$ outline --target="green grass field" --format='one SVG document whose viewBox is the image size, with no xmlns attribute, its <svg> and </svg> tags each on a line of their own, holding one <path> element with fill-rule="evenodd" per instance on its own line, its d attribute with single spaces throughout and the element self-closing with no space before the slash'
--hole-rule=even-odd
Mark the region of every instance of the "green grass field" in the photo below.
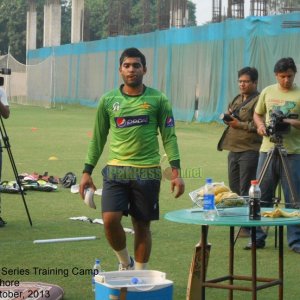
<svg viewBox="0 0 300 300">
<path fill-rule="evenodd" d="M 100 218 L 100 197 L 96 198 L 97 210 L 93 210 L 84 205 L 79 196 L 60 186 L 57 192 L 46 192 L 28 191 L 25 197 L 33 223 L 30 227 L 21 196 L 13 194 L 2 194 L 2 216 L 9 224 L 0 230 L 0 280 L 37 281 L 53 283 L 61 286 L 65 290 L 65 300 L 88 300 L 93 299 L 91 288 L 91 275 L 85 275 L 85 270 L 90 269 L 96 257 L 101 259 L 103 268 L 107 271 L 117 270 L 117 260 L 106 242 L 102 225 L 70 220 L 70 217 L 86 216 L 93 219 Z M 159 270 L 167 273 L 167 278 L 174 281 L 174 300 L 185 300 L 187 280 L 194 246 L 200 238 L 200 227 L 195 225 L 187 225 L 170 222 L 163 217 L 166 212 L 177 209 L 193 207 L 188 192 L 196 189 L 204 184 L 205 177 L 211 177 L 216 181 L 223 181 L 227 184 L 227 153 L 216 151 L 216 145 L 224 127 L 217 124 L 192 124 L 177 122 L 177 134 L 181 153 L 187 193 L 178 199 L 174 199 L 170 191 L 169 181 L 162 181 L 161 198 L 161 220 L 152 224 L 153 248 L 149 269 Z M 76 106 L 66 106 L 53 109 L 12 105 L 10 119 L 4 121 L 14 159 L 19 173 L 31 173 L 36 172 L 42 174 L 46 171 L 51 175 L 62 177 L 66 173 L 72 170 L 77 176 L 79 182 L 94 120 L 95 109 Z M 228 228 L 220 227 L 212 227 L 209 231 L 209 241 L 212 245 L 207 277 L 227 275 L 228 241 Z M 277 260 L 278 250 L 274 248 L 274 229 L 270 228 L 266 249 L 258 251 L 258 276 L 276 277 L 278 268 Z M 286 243 L 284 263 L 285 273 L 284 299 L 297 299 L 299 279 L 296 275 L 298 255 L 288 250 Z M 236 273 L 250 275 L 250 252 L 242 250 L 248 239 L 238 239 L 236 246 Z M 85 236 L 95 236 L 97 240 L 62 243 L 34 244 L 33 240 Z M 4 161 L 2 180 L 14 180 L 10 162 L 4 149 Z M 258 292 L 258 299 L 263 300 L 277 299 L 277 286 Z M 101 188 L 100 170 L 105 165 L 107 148 L 94 172 L 94 182 Z M 207 299 L 227 299 L 227 291 L 207 289 Z M 249 292 L 234 292 L 234 299 L 252 299 Z M 46 272 L 48 268 L 65 269 L 64 275 L 50 275 Z M 128 246 L 132 253 L 133 243 L 133 236 L 128 233 Z M 131 227 L 129 220 L 124 218 L 124 226 Z M 58 160 L 48 160 L 52 156 L 56 156 Z M 21 274 L 28 269 L 28 274 Z"/>
</svg>

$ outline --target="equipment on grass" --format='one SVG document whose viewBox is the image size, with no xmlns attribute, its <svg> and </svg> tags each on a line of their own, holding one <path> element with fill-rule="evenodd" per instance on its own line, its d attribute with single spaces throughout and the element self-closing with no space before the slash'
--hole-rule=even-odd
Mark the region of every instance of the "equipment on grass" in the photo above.
<svg viewBox="0 0 300 300">
<path fill-rule="evenodd" d="M 88 237 L 82 237 L 64 238 L 50 239 L 38 240 L 34 240 L 33 242 L 34 244 L 47 243 L 65 242 L 76 241 L 91 240 L 95 240 L 96 238 L 96 236 L 90 236 Z"/>
<path fill-rule="evenodd" d="M 196 244 L 194 253 L 193 255 L 189 273 L 187 288 L 186 300 L 195 300 L 202 299 L 198 296 L 201 295 L 201 287 L 200 283 L 201 269 L 201 264 L 202 258 L 201 260 L 202 247 L 200 242 Z M 205 259 L 206 268 L 207 268 L 209 256 L 211 248 L 211 244 L 207 244 L 205 251 L 205 255 L 206 261 Z M 203 275 L 206 276 L 206 274 Z"/>
<path fill-rule="evenodd" d="M 85 190 L 85 194 L 84 203 L 88 206 L 94 209 L 96 209 L 96 206 L 94 200 L 94 192 L 91 188 L 88 188 Z"/>
<path fill-rule="evenodd" d="M 76 176 L 73 172 L 69 172 L 67 173 L 66 173 L 64 177 L 60 179 L 61 184 L 66 188 L 70 188 L 71 186 L 76 184 Z"/>
<path fill-rule="evenodd" d="M 0 115 L 0 134 L 2 138 L 4 145 L 4 146 L 5 147 L 1 146 L 1 151 L 3 147 L 4 148 L 6 148 L 10 161 L 13 171 L 16 181 L 16 187 L 18 187 L 20 194 L 22 198 L 23 202 L 26 212 L 30 225 L 32 226 L 32 222 L 27 205 L 25 198 L 24 190 L 21 184 L 20 180 L 14 159 L 12 154 L 8 136 L 6 131 L 2 117 Z"/>
</svg>

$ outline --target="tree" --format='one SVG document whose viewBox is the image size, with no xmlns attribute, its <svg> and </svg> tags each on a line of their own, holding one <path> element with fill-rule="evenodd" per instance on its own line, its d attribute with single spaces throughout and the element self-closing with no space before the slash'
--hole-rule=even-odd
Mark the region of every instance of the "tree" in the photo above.
<svg viewBox="0 0 300 300">
<path fill-rule="evenodd" d="M 61 29 L 61 44 L 65 44 L 70 43 L 71 39 L 71 15 L 72 13 L 71 2 L 67 0 L 63 0 L 62 2 Z"/>
<path fill-rule="evenodd" d="M 197 25 L 196 18 L 196 4 L 190 1 L 187 2 L 188 16 L 187 27 L 195 26 Z"/>
<path fill-rule="evenodd" d="M 143 0 L 85 0 L 84 35 L 84 41 L 108 38 L 110 31 L 109 25 L 111 18 L 119 20 L 121 11 L 121 18 L 123 18 L 117 32 L 123 28 L 127 35 L 131 35 L 146 32 L 153 31 L 158 28 L 157 19 L 157 0 L 149 0 L 146 2 Z M 8 53 L 8 48 L 13 56 L 21 62 L 25 63 L 26 59 L 26 25 L 28 5 L 27 0 L 0 0 L 0 55 Z M 61 0 L 62 7 L 61 26 L 61 44 L 70 43 L 71 35 L 71 28 L 72 0 Z M 45 0 L 35 0 L 37 15 L 37 48 L 43 47 L 44 17 L 44 10 Z M 187 2 L 189 19 L 186 26 L 196 26 L 195 5 L 192 1 Z M 123 5 L 122 10 L 111 13 L 112 4 L 119 5 Z"/>
<path fill-rule="evenodd" d="M 0 26 L 1 30 L 0 35 L 0 55 L 7 54 L 9 50 L 12 55 L 18 60 L 24 64 L 26 60 L 26 30 L 27 0 L 13 0 L 15 1 L 0 0 Z M 71 8 L 68 4 L 68 0 L 62 0 L 62 33 L 61 37 L 62 43 L 70 42 L 70 32 L 68 32 L 71 22 Z M 37 20 L 37 47 L 43 47 L 43 13 L 45 0 L 36 0 Z"/>
<path fill-rule="evenodd" d="M 110 5 L 108 0 L 85 0 L 85 29 L 84 40 L 95 40 L 102 39 L 107 37 L 108 27 L 108 13 Z"/>
<path fill-rule="evenodd" d="M 269 14 L 280 14 L 288 12 L 289 10 L 285 9 L 291 7 L 292 7 L 300 9 L 300 0 L 270 0 L 268 4 L 268 8 Z"/>
<path fill-rule="evenodd" d="M 145 13 L 145 0 L 130 0 L 124 1 L 118 0 L 85 0 L 85 17 L 87 20 L 88 31 L 85 35 L 85 40 L 94 40 L 106 38 L 110 35 L 110 31 L 115 31 L 108 27 L 109 25 L 113 26 L 112 21 L 117 27 L 117 23 L 121 24 L 121 30 L 126 31 L 126 35 L 132 35 L 145 32 L 153 31 L 158 28 L 157 19 L 157 0 L 151 0 L 147 1 L 147 6 L 148 14 Z M 188 0 L 187 5 L 189 18 L 187 26 L 196 26 L 196 14 L 195 16 L 196 7 L 194 3 Z M 120 33 L 120 27 L 114 30 Z M 120 19 L 125 15 L 125 19 Z"/>
<path fill-rule="evenodd" d="M 9 50 L 15 58 L 19 60 L 24 61 L 24 50 L 26 46 L 26 8 L 27 6 L 25 1 L 23 0 L 8 1 L 2 0 L 0 3 L 0 12 L 1 10 L 0 19 L 0 24 L 1 28 L 0 37 L 0 48 L 1 54 L 7 54 Z"/>
</svg>

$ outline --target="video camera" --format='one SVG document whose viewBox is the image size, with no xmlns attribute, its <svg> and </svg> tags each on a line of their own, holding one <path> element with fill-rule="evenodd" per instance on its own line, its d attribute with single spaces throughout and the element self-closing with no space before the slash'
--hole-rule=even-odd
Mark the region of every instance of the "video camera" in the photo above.
<svg viewBox="0 0 300 300">
<path fill-rule="evenodd" d="M 285 114 L 281 111 L 279 110 L 275 110 L 271 112 L 270 113 L 270 119 L 269 124 L 266 128 L 267 135 L 272 137 L 275 136 L 282 136 L 280 135 L 289 133 L 290 129 L 290 124 L 289 124 L 282 121 L 287 118 L 294 119 L 298 119 L 298 114 Z"/>
<path fill-rule="evenodd" d="M 1 68 L 0 70 L 0 74 L 7 75 L 11 75 L 11 69 L 7 68 Z M 0 76 L 0 86 L 3 86 L 4 84 L 4 77 Z"/>
<path fill-rule="evenodd" d="M 0 70 L 0 74 L 7 75 L 11 75 L 11 69 L 7 68 L 1 68 Z"/>
<path fill-rule="evenodd" d="M 229 122 L 233 120 L 233 118 L 237 118 L 236 119 L 240 120 L 239 116 L 238 116 L 233 112 L 230 114 L 224 113 L 220 114 L 219 119 L 223 120 L 225 122 Z"/>
</svg>

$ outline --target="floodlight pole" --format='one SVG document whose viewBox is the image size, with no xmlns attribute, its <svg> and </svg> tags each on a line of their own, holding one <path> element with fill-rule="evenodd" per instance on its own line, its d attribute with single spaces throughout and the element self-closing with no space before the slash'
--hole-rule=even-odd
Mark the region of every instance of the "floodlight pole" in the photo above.
<svg viewBox="0 0 300 300">
<path fill-rule="evenodd" d="M 23 201 L 28 218 L 30 224 L 32 227 L 32 222 L 27 205 L 26 203 L 24 191 L 19 178 L 18 173 L 14 160 L 11 150 L 11 149 L 8 136 L 7 135 L 3 120 L 1 116 L 0 114 L 0 122 L 1 120 L 0 129 L 0 134 L 2 137 L 4 143 L 4 147 L 1 148 L 6 148 L 10 161 L 14 174 L 19 190 L 21 196 Z"/>
</svg>

